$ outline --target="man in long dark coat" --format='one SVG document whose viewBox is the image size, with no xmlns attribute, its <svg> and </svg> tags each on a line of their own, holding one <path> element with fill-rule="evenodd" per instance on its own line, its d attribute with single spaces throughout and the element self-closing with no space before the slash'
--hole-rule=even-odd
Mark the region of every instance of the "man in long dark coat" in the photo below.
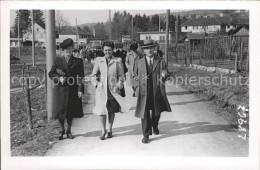
<svg viewBox="0 0 260 170">
<path fill-rule="evenodd" d="M 164 83 L 166 78 L 167 78 L 166 65 L 163 59 L 155 55 L 154 54 L 154 47 L 157 45 L 151 40 L 145 40 L 141 46 L 144 52 L 144 57 L 136 60 L 134 67 L 134 77 L 138 82 L 139 91 L 138 92 L 138 96 L 135 114 L 136 117 L 141 118 L 142 129 L 143 133 L 143 137 L 142 142 L 147 144 L 149 140 L 149 135 L 152 135 L 152 127 L 154 135 L 158 135 L 159 133 L 158 125 L 161 113 L 161 112 L 166 111 L 170 112 L 171 110 L 168 100 L 166 96 L 165 85 Z"/>
<path fill-rule="evenodd" d="M 49 72 L 49 76 L 53 81 L 55 85 L 56 91 L 58 94 L 58 104 L 54 106 L 54 113 L 53 118 L 59 120 L 61 126 L 61 130 L 59 136 L 59 140 L 63 139 L 63 135 L 65 134 L 65 126 L 64 128 L 65 118 L 67 121 L 68 127 L 66 133 L 68 138 L 72 139 L 73 137 L 71 132 L 72 120 L 74 118 L 78 118 L 83 117 L 82 99 L 81 98 L 84 91 L 84 87 L 82 81 L 83 76 L 84 78 L 84 72 L 83 63 L 82 59 L 74 57 L 72 53 L 73 49 L 73 39 L 65 39 L 59 46 L 63 49 L 63 56 L 57 56 L 54 61 L 54 64 Z"/>
</svg>

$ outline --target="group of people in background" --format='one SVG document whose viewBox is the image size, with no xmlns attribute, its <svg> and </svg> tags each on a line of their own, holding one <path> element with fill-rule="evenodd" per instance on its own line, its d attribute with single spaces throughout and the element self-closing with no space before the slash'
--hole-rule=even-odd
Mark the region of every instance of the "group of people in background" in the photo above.
<svg viewBox="0 0 260 170">
<path fill-rule="evenodd" d="M 149 143 L 149 135 L 155 134 L 159 135 L 159 130 L 158 126 L 161 112 L 166 111 L 172 111 L 166 96 L 165 87 L 164 83 L 168 76 L 166 65 L 163 59 L 163 53 L 159 49 L 157 43 L 152 40 L 145 40 L 139 43 L 135 42 L 131 43 L 129 51 L 125 51 L 122 43 L 115 44 L 111 41 L 107 41 L 102 44 L 102 49 L 96 57 L 94 67 L 92 73 L 92 83 L 96 88 L 95 99 L 93 113 L 100 116 L 101 131 L 100 136 L 100 140 L 113 137 L 113 124 L 116 113 L 125 113 L 129 111 L 131 107 L 125 97 L 125 91 L 124 82 L 132 88 L 132 97 L 137 97 L 137 101 L 135 113 L 136 117 L 141 118 L 141 122 L 143 134 L 142 143 Z M 68 123 L 68 128 L 66 132 L 68 138 L 72 139 L 71 129 L 72 117 L 83 117 L 82 105 L 72 104 L 81 98 L 84 91 L 81 82 L 75 85 L 71 85 L 65 81 L 72 77 L 73 80 L 81 81 L 84 75 L 83 63 L 81 58 L 86 59 L 83 57 L 76 57 L 77 53 L 85 53 L 73 50 L 73 43 L 72 39 L 67 39 L 59 45 L 64 52 L 60 57 L 56 57 L 53 67 L 49 73 L 49 77 L 56 83 L 61 94 L 61 107 L 57 109 L 54 118 L 59 119 L 61 126 L 61 130 L 58 138 L 62 140 L 65 133 L 64 124 L 66 118 Z M 81 107 L 81 110 L 76 109 L 76 107 Z M 106 125 L 108 119 L 108 129 Z M 84 51 L 84 47 L 80 50 Z"/>
</svg>

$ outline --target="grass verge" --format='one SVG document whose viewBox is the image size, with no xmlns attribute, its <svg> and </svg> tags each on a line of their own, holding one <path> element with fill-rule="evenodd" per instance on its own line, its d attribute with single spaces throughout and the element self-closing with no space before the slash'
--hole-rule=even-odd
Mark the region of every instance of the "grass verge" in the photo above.
<svg viewBox="0 0 260 170">
<path fill-rule="evenodd" d="M 172 76 L 177 83 L 182 85 L 181 87 L 197 94 L 201 98 L 208 100 L 213 100 L 217 107 L 216 114 L 220 115 L 226 120 L 237 127 L 238 127 L 238 119 L 240 118 L 238 114 L 238 106 L 244 106 L 249 109 L 249 74 L 247 73 L 238 74 L 230 75 L 226 75 L 215 73 L 208 72 L 201 70 L 196 70 L 191 68 L 185 67 L 180 67 L 176 68 L 176 67 L 169 66 L 169 71 L 172 72 Z M 177 82 L 178 78 L 183 80 L 182 84 L 179 80 Z M 249 119 L 249 113 L 247 113 L 247 122 Z M 248 123 L 245 125 L 248 130 L 249 126 Z"/>
</svg>

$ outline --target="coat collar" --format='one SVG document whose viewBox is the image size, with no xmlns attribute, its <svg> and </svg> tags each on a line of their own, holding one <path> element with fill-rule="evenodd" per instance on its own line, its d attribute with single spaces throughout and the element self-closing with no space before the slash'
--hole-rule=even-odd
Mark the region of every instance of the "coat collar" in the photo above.
<svg viewBox="0 0 260 170">
<path fill-rule="evenodd" d="M 154 71 L 158 64 L 160 60 L 160 58 L 156 55 L 154 55 L 153 62 L 153 71 Z M 142 59 L 144 63 L 146 59 L 146 56 L 143 56 Z"/>
<path fill-rule="evenodd" d="M 109 65 L 117 61 L 117 58 L 113 56 L 112 57 L 108 64 Z M 101 57 L 100 62 L 105 62 L 106 64 L 106 57 Z"/>
</svg>

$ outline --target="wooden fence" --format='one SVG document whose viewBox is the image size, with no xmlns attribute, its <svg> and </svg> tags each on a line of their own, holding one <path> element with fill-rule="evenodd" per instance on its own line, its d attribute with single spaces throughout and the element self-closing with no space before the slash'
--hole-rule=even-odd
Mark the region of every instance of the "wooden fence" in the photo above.
<svg viewBox="0 0 260 170">
<path fill-rule="evenodd" d="M 215 37 L 209 37 L 202 39 L 200 39 L 182 44 L 178 44 L 177 49 L 177 54 L 174 61 L 179 63 L 188 65 L 191 64 L 197 64 L 206 66 L 210 66 L 231 69 L 237 71 L 249 71 L 249 36 L 217 36 Z"/>
<path fill-rule="evenodd" d="M 25 81 L 26 82 L 22 82 L 22 89 L 25 94 L 26 100 L 27 115 L 28 123 L 28 127 L 30 130 L 33 129 L 33 120 L 32 116 L 31 101 L 31 91 L 37 88 L 42 85 L 45 84 L 45 91 L 46 91 L 45 95 L 45 99 L 47 99 L 47 80 L 46 82 L 47 76 L 46 69 L 43 69 L 35 67 L 31 67 L 28 65 L 24 65 L 24 67 L 22 67 L 22 73 L 23 81 Z M 32 74 L 30 73 L 40 71 L 44 77 L 42 78 L 44 78 L 42 82 L 43 84 L 41 84 L 39 83 L 33 86 L 31 86 L 32 82 L 30 82 L 31 78 L 30 80 Z M 35 82 L 32 83 L 35 84 Z"/>
</svg>

